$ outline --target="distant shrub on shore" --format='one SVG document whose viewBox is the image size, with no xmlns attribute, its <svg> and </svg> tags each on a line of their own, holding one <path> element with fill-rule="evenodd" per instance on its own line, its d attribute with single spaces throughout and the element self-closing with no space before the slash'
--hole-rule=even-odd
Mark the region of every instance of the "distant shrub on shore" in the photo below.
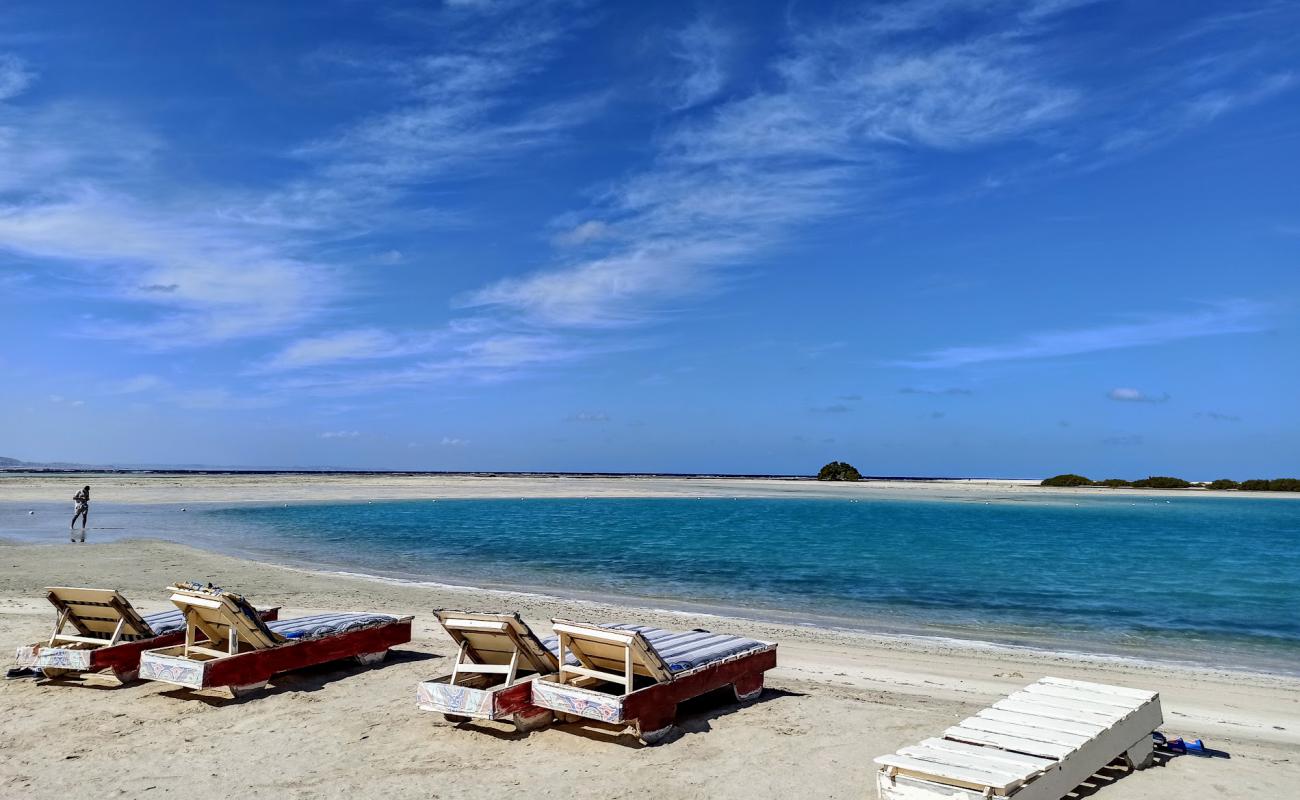
<svg viewBox="0 0 1300 800">
<path fill-rule="evenodd" d="M 1132 486 L 1136 488 L 1177 489 L 1189 488 L 1193 485 L 1184 479 L 1167 476 L 1152 476 L 1133 482 Z"/>
<path fill-rule="evenodd" d="M 1066 473 L 1042 480 L 1040 485 L 1052 487 L 1073 487 L 1094 485 L 1091 480 L 1081 475 Z"/>
<path fill-rule="evenodd" d="M 1152 476 L 1134 481 L 1112 478 L 1094 482 L 1081 475 L 1068 473 L 1055 476 L 1041 481 L 1040 486 L 1065 487 L 1094 486 L 1112 488 L 1169 489 L 1184 489 L 1196 486 L 1214 490 L 1273 491 L 1300 492 L 1300 478 L 1255 479 L 1239 482 L 1229 479 L 1219 479 L 1207 484 L 1195 484 L 1180 478 L 1168 476 Z"/>
<path fill-rule="evenodd" d="M 1243 491 L 1282 491 L 1295 492 L 1300 491 L 1300 479 L 1292 478 L 1279 478 L 1270 480 L 1255 479 L 1242 482 L 1238 488 Z"/>
<path fill-rule="evenodd" d="M 854 467 L 846 462 L 833 461 L 823 466 L 817 475 L 817 479 L 823 481 L 859 481 L 862 477 L 859 471 Z"/>
</svg>

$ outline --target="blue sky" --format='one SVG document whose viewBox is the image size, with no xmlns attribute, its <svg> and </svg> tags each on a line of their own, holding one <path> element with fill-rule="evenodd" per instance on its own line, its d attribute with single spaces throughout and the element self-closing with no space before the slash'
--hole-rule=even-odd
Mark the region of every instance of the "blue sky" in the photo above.
<svg viewBox="0 0 1300 800">
<path fill-rule="evenodd" d="M 1177 473 L 1194 479 L 1300 473 L 1300 329 L 1300 3 L 1089 2 L 1085 0 L 914 0 L 891 3 L 620 3 L 489 0 L 379 4 L 352 2 L 232 4 L 206 15 L 173 3 L 18 3 L 0 23 L 0 456 L 38 460 L 421 469 L 807 472 L 841 458 L 872 474 L 1038 476 L 1071 469 L 1098 477 Z"/>
</svg>

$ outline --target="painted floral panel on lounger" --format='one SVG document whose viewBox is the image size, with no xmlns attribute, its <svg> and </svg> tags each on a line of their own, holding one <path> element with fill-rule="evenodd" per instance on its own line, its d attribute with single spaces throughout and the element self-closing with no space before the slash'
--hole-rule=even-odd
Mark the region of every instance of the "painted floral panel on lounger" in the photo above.
<svg viewBox="0 0 1300 800">
<path fill-rule="evenodd" d="M 85 671 L 90 669 L 91 650 L 84 650 L 43 647 L 38 654 L 36 666 L 40 668 L 53 668 Z"/>
<path fill-rule="evenodd" d="M 605 722 L 618 723 L 623 721 L 622 704 L 621 698 L 573 689 L 548 681 L 538 680 L 533 682 L 533 702 L 538 705 L 558 712 L 572 714 Z"/>
<path fill-rule="evenodd" d="M 492 692 L 461 686 L 454 686 L 447 683 L 429 681 L 417 684 L 417 704 L 422 709 L 479 718 L 492 718 Z"/>
<path fill-rule="evenodd" d="M 148 653 L 141 656 L 139 677 L 143 679 L 163 681 L 193 688 L 202 688 L 204 665 L 179 658 L 170 658 Z"/>
</svg>

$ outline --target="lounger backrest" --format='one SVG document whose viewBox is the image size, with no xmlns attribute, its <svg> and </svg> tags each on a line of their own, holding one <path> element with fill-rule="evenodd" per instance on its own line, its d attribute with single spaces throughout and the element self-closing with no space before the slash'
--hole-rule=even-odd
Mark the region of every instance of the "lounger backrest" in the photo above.
<svg viewBox="0 0 1300 800">
<path fill-rule="evenodd" d="M 558 662 L 554 654 L 547 650 L 529 626 L 515 613 L 484 613 L 437 609 L 434 613 L 450 637 L 463 648 L 465 655 L 474 663 L 482 665 L 509 665 L 513 662 L 521 663 L 521 667 L 538 673 L 549 674 L 558 670 Z"/>
<path fill-rule="evenodd" d="M 635 675 L 647 676 L 657 682 L 672 680 L 672 673 L 668 665 L 639 632 L 556 619 L 552 622 L 558 637 L 560 682 L 567 682 L 569 675 L 623 683 L 630 692 Z M 581 666 L 566 664 L 566 655 L 571 653 Z"/>
<path fill-rule="evenodd" d="M 228 646 L 234 636 L 236 646 L 244 644 L 256 650 L 274 647 L 285 642 L 285 638 L 268 629 L 259 616 L 242 596 L 226 591 L 197 589 L 182 585 L 173 585 L 171 600 L 185 614 L 187 627 L 196 629 L 215 645 Z"/>
<path fill-rule="evenodd" d="M 115 590 L 68 587 L 46 587 L 47 599 L 60 612 L 60 625 L 55 634 L 56 638 L 70 639 L 60 631 L 66 625 L 71 625 L 80 637 L 111 642 L 130 641 L 154 637 L 154 632 L 123 596 Z"/>
</svg>

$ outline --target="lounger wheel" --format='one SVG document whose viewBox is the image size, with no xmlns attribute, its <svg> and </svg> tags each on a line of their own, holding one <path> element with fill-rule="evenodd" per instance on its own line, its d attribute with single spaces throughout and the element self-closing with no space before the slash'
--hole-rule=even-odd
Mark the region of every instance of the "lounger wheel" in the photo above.
<svg viewBox="0 0 1300 800">
<path fill-rule="evenodd" d="M 139 676 L 139 668 L 131 670 L 115 670 L 113 674 L 116 680 L 121 684 L 125 684 L 133 682 L 137 680 Z"/>
<path fill-rule="evenodd" d="M 645 726 L 637 724 L 637 735 L 641 742 L 647 745 L 653 746 L 658 744 L 665 740 L 672 732 L 675 726 L 672 722 L 662 727 L 647 730 Z"/>
<path fill-rule="evenodd" d="M 262 681 L 253 683 L 235 686 L 235 685 L 230 686 L 229 689 L 233 697 L 237 699 L 248 696 L 266 687 L 268 681 Z"/>
<path fill-rule="evenodd" d="M 471 718 L 466 716 L 451 714 L 443 714 L 443 719 L 450 723 L 459 724 L 469 722 Z"/>
<path fill-rule="evenodd" d="M 762 672 L 754 675 L 742 676 L 730 685 L 737 703 L 746 703 L 755 700 L 762 694 L 764 681 Z"/>
<path fill-rule="evenodd" d="M 360 654 L 355 656 L 356 661 L 363 666 L 368 666 L 377 664 L 383 662 L 388 653 L 388 649 L 376 652 Z"/>
<path fill-rule="evenodd" d="M 556 716 L 549 710 L 542 709 L 537 712 L 527 716 L 520 713 L 515 713 L 512 717 L 512 721 L 516 729 L 521 732 L 531 731 L 545 726 L 551 723 Z"/>
</svg>

